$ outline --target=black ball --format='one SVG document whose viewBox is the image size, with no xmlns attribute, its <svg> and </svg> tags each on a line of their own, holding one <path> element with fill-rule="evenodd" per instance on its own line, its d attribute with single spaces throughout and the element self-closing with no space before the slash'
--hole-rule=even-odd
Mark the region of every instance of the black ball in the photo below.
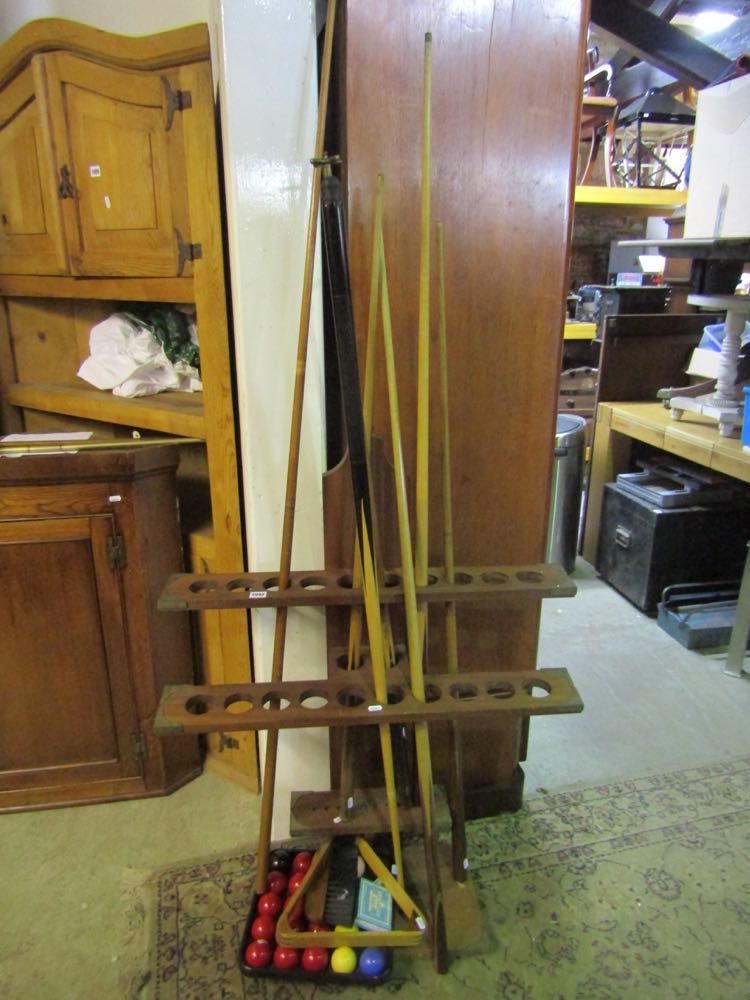
<svg viewBox="0 0 750 1000">
<path fill-rule="evenodd" d="M 291 866 L 292 856 L 290 852 L 282 849 L 279 849 L 272 852 L 269 859 L 269 870 L 277 870 L 287 874 Z"/>
</svg>

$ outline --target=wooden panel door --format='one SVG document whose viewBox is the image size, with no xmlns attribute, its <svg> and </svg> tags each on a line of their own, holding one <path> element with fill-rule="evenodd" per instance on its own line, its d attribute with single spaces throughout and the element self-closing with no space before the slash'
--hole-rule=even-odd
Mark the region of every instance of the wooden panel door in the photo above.
<svg viewBox="0 0 750 1000">
<path fill-rule="evenodd" d="M 67 263 L 62 231 L 62 222 L 44 102 L 38 95 L 38 67 L 30 65 L 0 92 L 0 274 L 53 274 L 67 272 Z"/>
<path fill-rule="evenodd" d="M 182 111 L 169 112 L 167 95 L 175 91 L 168 72 L 133 72 L 100 66 L 69 54 L 59 53 L 42 57 L 50 96 L 50 111 L 60 169 L 70 181 L 62 203 L 72 271 L 79 275 L 170 276 L 191 274 L 192 264 L 179 261 L 178 233 L 185 242 L 189 237 L 182 126 Z"/>
<path fill-rule="evenodd" d="M 582 56 L 588 12 L 584 0 L 475 0 L 453 3 L 350 0 L 346 10 L 345 124 L 351 270 L 356 324 L 361 339 L 367 328 L 373 200 L 378 171 L 385 173 L 384 228 L 407 472 L 413 474 L 416 445 L 417 325 L 419 287 L 423 45 L 426 31 L 432 33 L 432 218 L 444 224 L 455 558 L 458 565 L 519 564 L 543 561 L 546 539 L 567 276 L 567 250 L 572 216 L 573 166 L 579 127 Z M 527 669 L 536 666 L 539 603 L 509 601 L 496 605 L 459 607 L 459 643 L 462 669 Z M 517 805 L 524 731 L 519 721 L 511 720 L 466 726 L 464 756 L 468 812 L 486 811 L 503 802 Z M 430 562 L 442 565 L 440 409 L 436 343 L 431 370 L 430 497 Z M 389 440 L 387 393 L 381 365 L 375 390 L 375 431 Z M 439 614 L 430 610 L 431 670 L 441 666 L 443 633 Z M 437 282 L 433 279 L 431 328 L 437 331 Z M 444 741 L 434 739 L 438 767 Z M 434 226 L 431 243 L 434 264 L 437 260 Z"/>
<path fill-rule="evenodd" d="M 120 582 L 108 559 L 107 546 L 115 525 L 110 514 L 85 517 L 55 517 L 0 521 L 0 577 L 5 583 L 0 609 L 0 634 L 2 638 L 2 669 L 0 673 L 0 807 L 7 792 L 19 803 L 19 789 L 29 789 L 29 804 L 35 801 L 34 790 L 45 789 L 45 801 L 54 801 L 56 787 L 65 801 L 91 797 L 93 783 L 104 783 L 104 794 L 143 789 L 138 751 L 138 723 L 128 667 Z"/>
</svg>

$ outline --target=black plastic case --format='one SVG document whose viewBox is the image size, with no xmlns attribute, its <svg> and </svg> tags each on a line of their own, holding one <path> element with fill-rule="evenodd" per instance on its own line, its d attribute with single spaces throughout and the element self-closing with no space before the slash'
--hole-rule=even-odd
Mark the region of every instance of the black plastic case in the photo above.
<svg viewBox="0 0 750 1000">
<path fill-rule="evenodd" d="M 664 588 L 678 583 L 723 580 L 741 576 L 750 539 L 750 506 L 744 501 L 730 505 L 694 506 L 682 508 L 660 508 L 627 492 L 616 484 L 605 484 L 596 568 L 601 577 L 646 613 L 654 613 Z"/>
</svg>

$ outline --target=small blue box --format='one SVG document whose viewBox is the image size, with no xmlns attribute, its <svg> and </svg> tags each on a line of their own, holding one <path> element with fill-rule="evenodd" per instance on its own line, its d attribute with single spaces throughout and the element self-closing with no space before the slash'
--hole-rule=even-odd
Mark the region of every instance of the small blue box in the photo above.
<svg viewBox="0 0 750 1000">
<path fill-rule="evenodd" d="M 743 418 L 741 438 L 743 450 L 750 450 L 750 407 L 748 404 L 748 397 L 750 394 L 750 387 L 744 386 L 743 391 L 745 398 Z"/>
<path fill-rule="evenodd" d="M 392 927 L 392 897 L 385 887 L 378 882 L 372 881 L 361 877 L 355 923 L 360 929 L 370 931 L 390 931 Z"/>
</svg>

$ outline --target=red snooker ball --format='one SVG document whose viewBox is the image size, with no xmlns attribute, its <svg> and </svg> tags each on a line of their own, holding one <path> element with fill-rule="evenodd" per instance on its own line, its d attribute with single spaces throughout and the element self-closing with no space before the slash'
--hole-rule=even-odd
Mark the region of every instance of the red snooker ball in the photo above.
<svg viewBox="0 0 750 1000">
<path fill-rule="evenodd" d="M 313 972 L 319 972 L 324 970 L 328 964 L 328 950 L 324 948 L 311 947 L 304 950 L 302 956 L 302 965 L 305 970 Z"/>
<path fill-rule="evenodd" d="M 272 954 L 271 944 L 265 940 L 253 941 L 246 947 L 244 958 L 247 965 L 253 968 L 261 968 L 266 966 L 270 963 Z"/>
<path fill-rule="evenodd" d="M 256 917 L 251 926 L 251 933 L 253 940 L 257 941 L 262 940 L 269 942 L 273 941 L 275 936 L 276 920 L 271 916 L 267 914 L 263 914 Z"/>
<path fill-rule="evenodd" d="M 267 890 L 283 897 L 287 890 L 288 882 L 288 877 L 282 872 L 273 870 L 269 872 L 267 882 Z"/>
<path fill-rule="evenodd" d="M 299 963 L 299 950 L 282 946 L 278 946 L 273 953 L 273 963 L 275 967 L 282 970 L 295 968 Z"/>
<path fill-rule="evenodd" d="M 289 879 L 287 888 L 289 896 L 292 896 L 304 879 L 304 873 L 299 872 L 292 875 Z"/>
<path fill-rule="evenodd" d="M 260 897 L 257 904 L 257 912 L 258 916 L 265 915 L 275 918 L 279 915 L 283 907 L 283 903 L 279 895 L 272 892 L 267 892 Z"/>
<path fill-rule="evenodd" d="M 312 854 L 308 851 L 301 851 L 295 855 L 292 861 L 292 871 L 295 873 L 300 873 L 304 874 L 310 866 L 312 859 Z"/>
</svg>

